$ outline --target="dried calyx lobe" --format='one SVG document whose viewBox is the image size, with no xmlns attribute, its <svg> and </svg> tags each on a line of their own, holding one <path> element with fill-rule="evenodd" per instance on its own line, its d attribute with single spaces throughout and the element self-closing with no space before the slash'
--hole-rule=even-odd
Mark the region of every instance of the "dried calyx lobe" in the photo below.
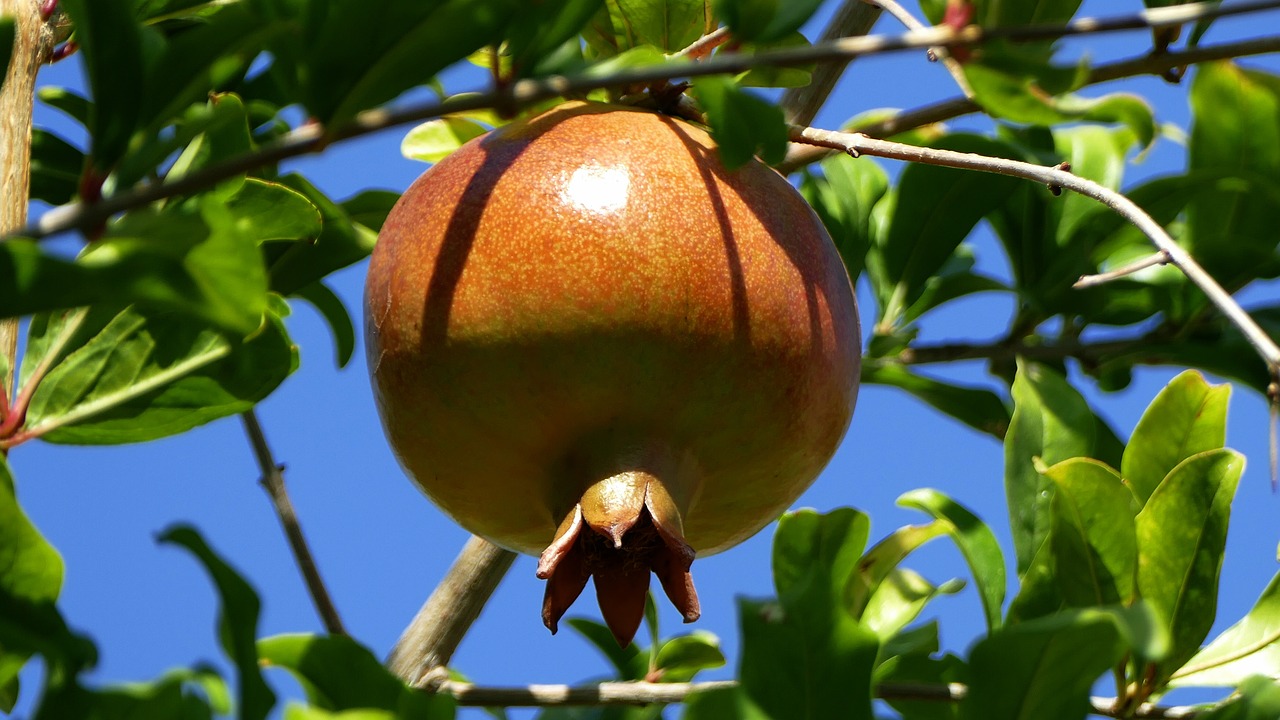
<svg viewBox="0 0 1280 720">
<path fill-rule="evenodd" d="M 666 594 L 688 623 L 699 618 L 700 608 L 689 570 L 695 554 L 684 538 L 680 513 L 667 490 L 655 476 L 643 471 L 630 471 L 614 475 L 591 486 L 564 519 L 554 539 L 541 556 L 536 575 L 547 580 L 543 609 L 543 622 L 554 633 L 563 614 L 582 592 L 589 578 L 593 577 L 603 618 L 621 647 L 630 643 L 643 617 L 651 570 L 659 578 Z"/>
</svg>

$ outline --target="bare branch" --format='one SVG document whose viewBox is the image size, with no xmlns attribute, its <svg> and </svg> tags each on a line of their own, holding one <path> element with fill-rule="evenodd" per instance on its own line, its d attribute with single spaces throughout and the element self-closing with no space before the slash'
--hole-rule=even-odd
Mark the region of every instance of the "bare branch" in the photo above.
<svg viewBox="0 0 1280 720">
<path fill-rule="evenodd" d="M 972 98 L 974 94 L 961 65 L 945 47 L 931 47 L 928 51 L 930 61 L 941 61 L 946 69 L 956 82 L 963 95 L 968 98 Z M 868 3 L 879 6 L 892 15 L 910 30 L 920 30 L 928 27 L 916 18 L 896 0 L 862 0 Z"/>
<path fill-rule="evenodd" d="M 1018 161 L 939 149 L 920 147 L 871 138 L 857 133 L 844 133 L 792 126 L 791 141 L 811 143 L 845 151 L 856 157 L 862 154 L 1000 174 L 1032 180 L 1048 186 L 1069 189 L 1110 207 L 1140 230 L 1168 257 L 1170 263 L 1179 268 L 1244 335 L 1266 364 L 1270 373 L 1275 374 L 1280 366 L 1280 347 L 1203 268 L 1144 211 L 1124 195 L 1067 171 Z"/>
<path fill-rule="evenodd" d="M 699 59 L 708 55 L 716 48 L 727 42 L 730 38 L 729 28 L 725 27 L 720 27 L 705 35 L 679 51 L 668 56 L 672 59 Z"/>
<path fill-rule="evenodd" d="M 515 553 L 498 547 L 474 535 L 464 547 L 445 576 L 396 643 L 387 661 L 387 666 L 410 685 L 421 686 L 428 680 L 428 673 L 435 668 L 447 665 L 461 641 L 514 561 Z"/>
<path fill-rule="evenodd" d="M 463 706 L 500 707 L 537 707 L 583 705 L 591 706 L 667 704 L 684 702 L 692 693 L 735 688 L 736 681 L 718 681 L 693 683 L 610 682 L 579 686 L 557 685 L 533 685 L 522 687 L 486 687 L 465 683 L 443 680 L 435 691 L 450 694 Z M 882 683 L 874 689 L 878 699 L 944 702 L 959 702 L 968 695 L 968 687 L 962 684 Z M 1143 704 L 1129 717 L 1151 719 L 1180 720 L 1191 718 L 1205 711 L 1195 707 L 1171 707 Z M 1120 717 L 1115 698 L 1093 697 L 1090 701 L 1093 713 L 1111 717 Z"/>
<path fill-rule="evenodd" d="M 815 68 L 809 83 L 803 87 L 787 89 L 782 98 L 781 105 L 789 122 L 807 125 L 811 123 L 852 60 L 824 63 Z M 818 44 L 825 44 L 842 38 L 866 36 L 880 16 L 881 9 L 860 0 L 844 0 L 819 38 Z"/>
<path fill-rule="evenodd" d="M 956 30 L 943 26 L 891 36 L 848 37 L 810 46 L 761 51 L 753 54 L 725 53 L 698 63 L 674 63 L 623 70 L 607 75 L 586 74 L 521 80 L 497 90 L 408 106 L 397 110 L 374 109 L 360 114 L 350 125 L 327 132 L 316 124 L 298 128 L 272 144 L 187 175 L 175 181 L 130 190 L 88 206 L 72 203 L 48 211 L 34 224 L 2 237 L 38 238 L 102 223 L 117 213 L 162 199 L 194 192 L 248 171 L 319 150 L 334 142 L 453 113 L 493 107 L 523 107 L 540 100 L 593 89 L 649 83 L 677 78 L 739 73 L 756 67 L 805 65 L 810 63 L 848 61 L 861 56 L 938 46 L 972 46 L 993 40 L 1029 41 L 1132 30 L 1175 26 L 1203 19 L 1244 14 L 1280 8 L 1280 0 L 1253 0 L 1231 4 L 1202 3 L 1155 9 L 1111 18 L 1085 18 L 1064 24 L 986 29 L 972 26 Z"/>
<path fill-rule="evenodd" d="M 1205 62 L 1280 52 L 1280 35 L 1234 42 L 1199 46 L 1185 51 L 1150 54 L 1101 65 L 1091 70 L 1082 87 L 1143 75 L 1162 75 L 1173 68 Z M 981 107 L 973 100 L 963 97 L 955 97 L 898 113 L 888 118 L 859 126 L 854 130 L 873 137 L 885 137 L 981 111 Z M 832 154 L 831 149 L 805 144 L 794 144 L 789 148 L 787 158 L 775 168 L 787 174 Z"/>
<path fill-rule="evenodd" d="M 332 635 L 347 635 L 346 631 L 319 572 L 318 567 L 310 550 L 284 483 L 283 466 L 275 461 L 255 412 L 252 408 L 241 416 L 248 437 L 252 446 L 262 474 L 260 482 L 269 495 L 316 609 L 323 622 L 328 633 Z"/>
<path fill-rule="evenodd" d="M 1100 285 L 1131 275 L 1147 268 L 1169 264 L 1171 260 L 1167 253 L 1161 251 L 1113 270 L 1096 274 L 1083 276 L 1073 284 L 1074 288 L 1081 289 Z"/>
</svg>

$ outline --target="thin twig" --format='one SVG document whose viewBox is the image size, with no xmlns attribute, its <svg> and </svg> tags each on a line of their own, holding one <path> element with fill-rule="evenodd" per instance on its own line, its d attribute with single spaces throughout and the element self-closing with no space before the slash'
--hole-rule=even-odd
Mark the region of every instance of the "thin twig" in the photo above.
<svg viewBox="0 0 1280 720">
<path fill-rule="evenodd" d="M 730 38 L 730 33 L 728 27 L 720 27 L 704 35 L 683 49 L 668 56 L 672 59 L 684 59 L 693 60 L 700 59 L 708 55 L 716 48 L 727 42 Z"/>
<path fill-rule="evenodd" d="M 1148 54 L 1098 66 L 1091 70 L 1081 87 L 1096 85 L 1121 79 L 1146 75 L 1161 75 L 1172 68 L 1212 61 L 1280 52 L 1280 35 L 1212 45 L 1202 45 L 1185 51 Z M 851 129 L 869 136 L 882 138 L 981 111 L 981 107 L 973 100 L 963 97 L 953 97 L 892 115 L 891 117 L 867 123 Z M 794 144 L 789 148 L 787 158 L 775 168 L 787 175 L 832 153 L 833 149 L 805 144 Z"/>
<path fill-rule="evenodd" d="M 817 62 L 847 61 L 862 56 L 938 46 L 975 46 L 992 40 L 1031 41 L 1141 29 L 1177 26 L 1198 20 L 1251 13 L 1280 8 L 1280 0 L 1253 0 L 1231 4 L 1202 3 L 1150 9 L 1142 12 L 1108 18 L 1085 18 L 1058 25 L 997 28 L 966 27 L 958 30 L 943 26 L 891 36 L 849 37 L 805 47 L 784 48 L 750 53 L 724 53 L 697 63 L 674 63 L 622 70 L 608 75 L 585 74 L 521 80 L 498 90 L 412 105 L 396 110 L 375 109 L 363 112 L 349 125 L 326 132 L 318 124 L 295 129 L 276 142 L 187 175 L 175 181 L 134 189 L 87 206 L 74 203 L 49 210 L 35 223 L 2 237 L 38 238 L 101 224 L 117 213 L 162 199 L 198 191 L 240 174 L 293 157 L 319 151 L 331 143 L 451 113 L 494 107 L 522 107 L 541 100 L 592 89 L 649 83 L 676 78 L 739 73 L 756 67 L 805 65 Z"/>
<path fill-rule="evenodd" d="M 782 97 L 781 106 L 789 122 L 806 125 L 811 124 L 822 106 L 853 59 L 845 61 L 823 63 L 815 67 L 809 83 L 801 87 L 788 89 Z M 866 36 L 881 15 L 880 8 L 866 3 L 862 0 L 843 0 L 817 41 L 820 46 L 842 38 Z"/>
<path fill-rule="evenodd" d="M 715 681 L 694 683 L 609 682 L 589 685 L 533 685 L 521 687 L 489 687 L 445 680 L 436 686 L 435 691 L 451 694 L 461 706 L 506 707 L 590 706 L 668 704 L 684 702 L 692 693 L 737 688 L 736 681 Z M 875 687 L 875 697 L 884 700 L 959 702 L 967 696 L 968 688 L 965 684 L 883 683 Z M 1206 710 L 1189 706 L 1160 706 L 1145 703 L 1131 717 L 1152 719 L 1181 720 L 1194 717 Z M 1119 717 L 1115 698 L 1091 697 L 1092 713 L 1111 717 Z"/>
<path fill-rule="evenodd" d="M 950 53 L 946 48 L 940 46 L 928 48 L 929 57 L 930 61 L 941 61 L 945 68 L 955 81 L 965 97 L 972 98 L 974 94 L 965 74 L 962 66 Z M 870 4 L 877 5 L 889 13 L 910 30 L 920 30 L 928 27 L 923 23 L 915 18 L 908 10 L 895 0 L 862 0 Z"/>
<path fill-rule="evenodd" d="M 1061 169 L 1006 159 L 910 145 L 872 138 L 856 133 L 845 133 L 793 126 L 790 137 L 793 142 L 807 142 L 841 150 L 855 156 L 862 154 L 1000 174 L 1032 180 L 1050 187 L 1069 189 L 1110 207 L 1148 237 L 1191 282 L 1197 286 L 1234 326 L 1238 328 L 1264 361 L 1273 375 L 1280 366 L 1280 347 L 1203 268 L 1144 211 L 1127 197 L 1104 186 Z"/>
<path fill-rule="evenodd" d="M 390 654 L 386 665 L 409 685 L 422 686 L 432 669 L 447 665 L 459 644 L 514 561 L 515 553 L 498 547 L 474 535 L 468 541 L 443 579 L 403 633 Z"/>
<path fill-rule="evenodd" d="M 1161 251 L 1115 269 L 1095 274 L 1082 276 L 1073 284 L 1073 288 L 1080 289 L 1101 285 L 1136 273 L 1147 268 L 1169 264 L 1171 260 L 1167 252 Z"/>
<path fill-rule="evenodd" d="M 275 461 L 255 412 L 251 409 L 241 415 L 244 426 L 262 474 L 260 482 L 269 495 L 315 607 L 328 633 L 332 635 L 347 635 L 346 631 L 319 572 L 317 565 L 307 543 L 294 508 L 287 492 L 283 476 L 283 466 Z"/>
</svg>

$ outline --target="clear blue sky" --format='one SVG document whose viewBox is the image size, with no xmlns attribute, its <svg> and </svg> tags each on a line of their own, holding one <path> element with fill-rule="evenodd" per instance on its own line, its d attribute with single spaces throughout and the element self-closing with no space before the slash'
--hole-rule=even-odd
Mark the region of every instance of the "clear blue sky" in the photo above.
<svg viewBox="0 0 1280 720">
<path fill-rule="evenodd" d="M 71 624 L 96 638 L 102 659 L 93 679 L 104 682 L 152 679 L 167 669 L 204 660 L 225 667 L 214 636 L 215 595 L 202 569 L 184 552 L 155 544 L 154 535 L 175 521 L 194 524 L 257 588 L 265 602 L 260 634 L 322 631 L 266 497 L 239 420 L 233 416 L 175 438 L 140 446 L 81 448 L 30 443 L 10 455 L 21 500 L 33 520 L 66 557 L 68 573 L 60 605 Z M 260 407 L 260 416 L 275 455 L 287 465 L 287 483 L 322 570 L 349 630 L 381 656 L 387 652 L 468 536 L 437 510 L 403 476 L 381 435 L 361 350 L 346 370 L 336 370 L 327 328 L 310 308 L 298 303 L 288 325 L 302 352 L 302 368 Z M 796 504 L 825 510 L 849 504 L 871 514 L 873 539 L 923 517 L 894 506 L 895 497 L 915 487 L 937 487 L 973 509 L 992 526 L 1011 559 L 1000 445 L 895 390 L 867 386 L 862 391 L 849 435 L 825 473 Z M 491 684 L 578 682 L 607 673 L 606 663 L 568 627 L 552 638 L 539 621 L 543 584 L 534 577 L 534 559 L 521 556 L 454 659 L 456 667 L 480 683 Z M 1259 395 L 1237 388 L 1231 406 L 1227 443 L 1250 458 L 1232 516 L 1216 634 L 1245 612 L 1275 572 L 1280 506 L 1267 478 L 1267 412 Z M 912 53 L 862 60 L 853 65 L 815 125 L 834 128 L 861 111 L 878 107 L 910 107 L 956 94 L 944 69 Z M 721 637 L 732 666 L 707 677 L 729 677 L 738 654 L 735 595 L 769 596 L 771 526 L 748 543 L 693 565 L 704 616 L 695 626 Z M 322 156 L 287 163 L 339 199 L 371 186 L 402 190 L 426 167 L 399 156 L 403 128 L 338 145 Z M 986 294 L 953 303 L 928 318 L 920 337 L 931 342 L 993 338 L 1005 327 L 1013 306 L 1008 296 Z M 1176 369 L 1139 370 L 1129 389 L 1105 396 L 1081 382 L 1095 408 L 1125 437 L 1144 407 Z M 936 602 L 926 614 L 941 618 L 944 647 L 961 654 L 982 629 L 980 605 L 971 587 Z M 1122 85 L 1153 100 L 1159 121 L 1188 128 L 1186 89 L 1152 78 Z M 958 552 L 941 540 L 912 557 L 906 564 L 936 583 L 966 572 Z M 1085 52 L 1100 60 L 1140 52 L 1149 41 L 1141 33 L 1069 41 L 1070 54 Z M 1185 163 L 1183 149 L 1163 139 L 1143 164 L 1129 169 L 1129 180 L 1176 171 Z M 1248 20 L 1219 22 L 1205 41 L 1251 36 L 1280 24 L 1280 14 L 1274 12 Z M 364 262 L 337 275 L 332 283 L 359 322 Z M 973 238 L 983 271 L 1009 277 L 997 247 L 985 230 Z M 931 371 L 948 378 L 995 386 L 978 361 Z M 74 58 L 46 70 L 41 84 L 84 86 Z M 477 76 L 465 70 L 444 75 L 451 92 L 477 87 Z M 67 120 L 46 108 L 37 108 L 37 124 L 71 134 Z M 1140 3 L 1085 2 L 1085 14 L 1128 12 Z M 32 702 L 39 672 L 29 667 L 19 716 Z M 1276 302 L 1280 284 L 1250 291 L 1247 300 Z M 270 673 L 281 694 L 298 698 L 300 690 L 281 673 Z M 569 614 L 599 617 L 589 591 Z M 662 624 L 667 635 L 678 630 L 679 617 L 663 605 Z M 1245 62 L 1277 71 L 1280 63 L 1274 56 Z M 961 119 L 953 127 L 984 129 L 982 120 Z M 862 291 L 864 329 L 874 308 Z M 887 16 L 876 30 L 900 31 Z"/>
</svg>

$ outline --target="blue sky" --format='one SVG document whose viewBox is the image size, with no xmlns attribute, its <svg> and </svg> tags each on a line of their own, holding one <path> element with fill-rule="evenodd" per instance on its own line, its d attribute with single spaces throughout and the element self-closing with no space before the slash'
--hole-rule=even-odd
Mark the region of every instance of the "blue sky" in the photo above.
<svg viewBox="0 0 1280 720">
<path fill-rule="evenodd" d="M 322 630 L 265 495 L 257 484 L 258 470 L 238 419 L 233 416 L 175 438 L 139 446 L 84 448 L 30 443 L 10 454 L 21 500 L 32 519 L 65 556 L 68 570 L 60 606 L 71 624 L 96 638 L 102 655 L 93 679 L 105 682 L 150 679 L 170 668 L 203 660 L 224 666 L 214 635 L 216 597 L 202 569 L 185 552 L 155 544 L 154 535 L 174 522 L 191 523 L 255 585 L 264 599 L 261 635 Z M 403 477 L 381 434 L 361 350 L 346 370 L 336 369 L 327 328 L 309 307 L 297 303 L 288 327 L 302 350 L 302 368 L 259 408 L 260 416 L 324 575 L 350 632 L 384 656 L 468 537 Z M 849 504 L 871 514 L 873 539 L 923 517 L 894 506 L 895 497 L 916 487 L 937 487 L 974 510 L 992 526 L 1012 559 L 1002 481 L 1002 449 L 996 441 L 958 424 L 894 389 L 864 387 L 847 439 L 823 475 L 795 505 L 825 510 Z M 521 556 L 453 660 L 458 669 L 484 684 L 577 682 L 608 673 L 604 660 L 568 628 L 552 638 L 539 620 L 543 584 L 534 577 L 534 559 Z M 1241 388 L 1232 399 L 1227 442 L 1250 458 L 1236 501 L 1225 560 L 1217 633 L 1243 614 L 1275 572 L 1280 506 L 1267 478 L 1267 413 L 1263 399 Z M 956 94 L 944 69 L 917 52 L 857 61 L 814 124 L 831 129 L 868 108 L 913 106 Z M 706 677 L 729 677 L 737 657 L 735 596 L 770 596 L 770 527 L 746 543 L 693 565 L 704 616 L 693 626 L 721 637 L 732 667 Z M 318 156 L 287 162 L 336 198 L 371 187 L 403 190 L 426 166 L 401 158 L 398 147 L 407 127 L 343 143 Z M 1005 328 L 1013 307 L 1007 296 L 985 294 L 953 303 L 925 319 L 920 338 L 933 342 L 991 339 Z M 1139 370 L 1130 388 L 1107 396 L 1080 382 L 1097 411 L 1126 437 L 1146 405 L 1177 369 Z M 940 618 L 945 648 L 961 654 L 982 629 L 981 605 L 971 587 L 937 601 L 926 614 Z M 1097 92 L 1126 89 L 1149 97 L 1160 121 L 1188 128 L 1186 88 L 1151 78 L 1097 88 Z M 966 574 L 959 553 L 940 540 L 910 558 L 907 564 L 935 582 Z M 1067 54 L 1088 53 L 1099 61 L 1145 48 L 1146 34 L 1070 40 Z M 1162 139 L 1142 164 L 1129 169 L 1128 181 L 1176 171 L 1184 165 L 1184 148 Z M 1280 25 L 1280 12 L 1221 22 L 1205 42 L 1247 37 Z M 365 262 L 339 273 L 332 283 L 358 322 Z M 997 247 L 984 229 L 973 238 L 982 270 L 1009 277 Z M 40 83 L 82 87 L 81 71 L 74 58 L 47 69 Z M 965 382 L 995 385 L 978 361 L 930 371 Z M 466 68 L 443 76 L 451 92 L 477 88 L 481 78 Z M 1085 14 L 1128 12 L 1139 3 L 1085 2 Z M 47 108 L 37 108 L 36 123 L 70 134 L 66 120 Z M 39 677 L 34 666 L 23 675 L 29 692 L 18 709 L 29 708 Z M 588 592 L 568 615 L 599 617 Z M 679 616 L 663 605 L 660 616 L 665 634 L 679 630 Z M 1250 290 L 1245 299 L 1276 301 L 1278 285 Z M 297 698 L 300 690 L 280 672 L 271 675 L 282 693 Z M 1280 72 L 1275 56 L 1244 62 Z M 952 127 L 984 130 L 984 120 L 957 120 Z M 862 287 L 864 331 L 874 307 Z M 887 16 L 876 31 L 900 31 Z"/>
</svg>

